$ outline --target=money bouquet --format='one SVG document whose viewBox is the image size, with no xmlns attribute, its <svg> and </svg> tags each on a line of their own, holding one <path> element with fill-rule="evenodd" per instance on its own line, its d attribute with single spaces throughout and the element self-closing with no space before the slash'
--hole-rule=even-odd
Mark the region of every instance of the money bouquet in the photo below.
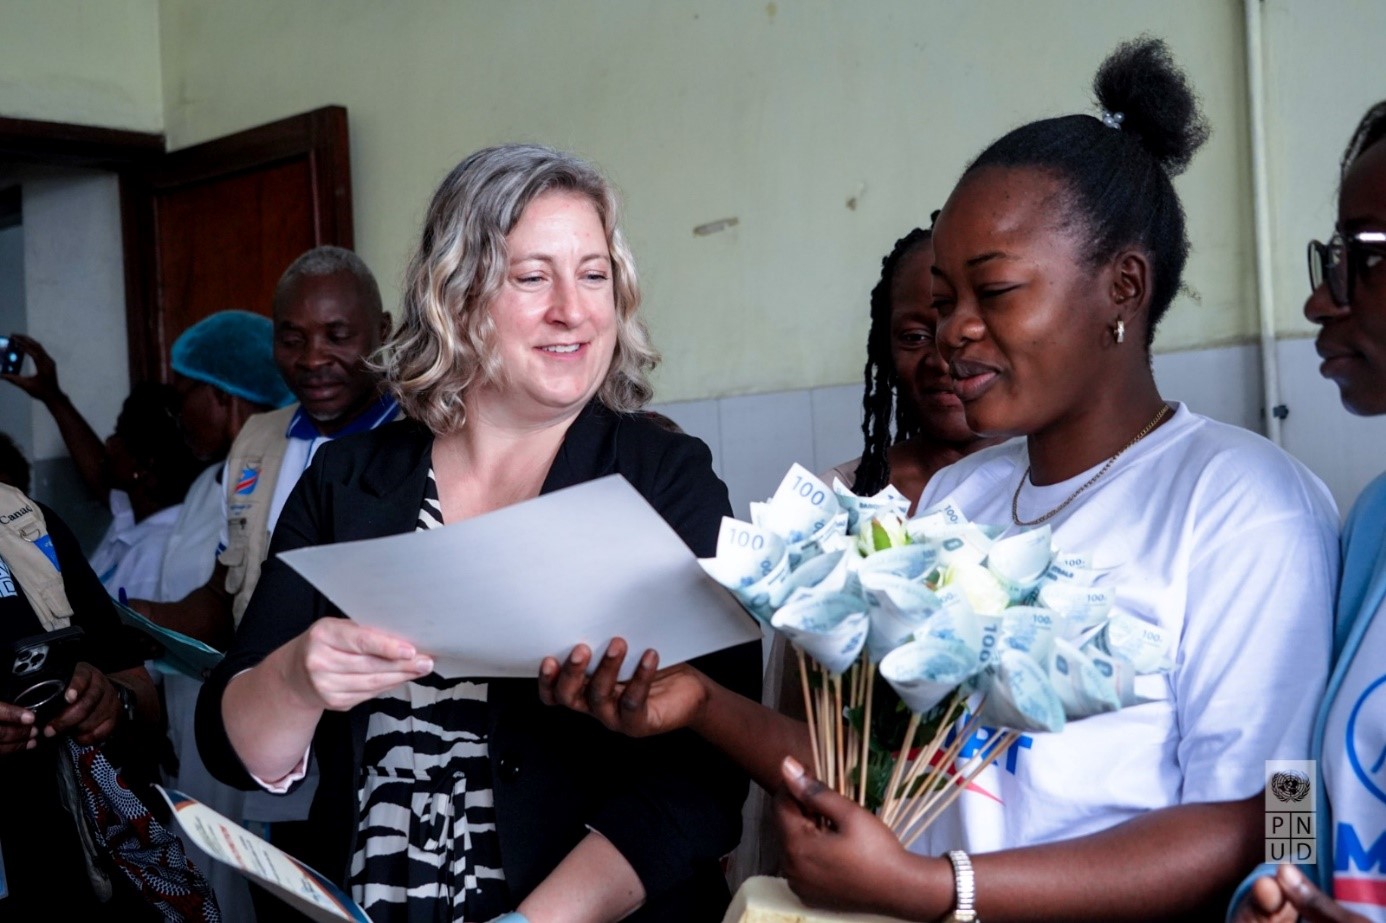
<svg viewBox="0 0 1386 923">
<path fill-rule="evenodd" d="M 1095 567 L 1084 553 L 1053 549 L 1048 525 L 1022 531 L 971 522 L 948 501 L 906 521 L 908 501 L 892 487 L 872 497 L 857 497 L 838 481 L 831 488 L 800 465 L 793 466 L 769 501 L 751 504 L 751 523 L 724 518 L 716 555 L 699 563 L 757 619 L 786 636 L 796 651 L 817 777 L 879 815 L 908 846 L 1024 732 L 1060 732 L 1067 722 L 1136 704 L 1135 676 L 1168 670 L 1167 639 L 1159 627 L 1114 610 L 1116 572 Z M 979 744 L 959 766 L 959 757 L 969 740 Z"/>
</svg>

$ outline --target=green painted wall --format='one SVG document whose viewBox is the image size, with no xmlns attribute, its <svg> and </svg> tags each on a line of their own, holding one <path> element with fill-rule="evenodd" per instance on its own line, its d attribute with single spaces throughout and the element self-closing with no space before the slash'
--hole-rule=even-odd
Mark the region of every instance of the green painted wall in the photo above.
<svg viewBox="0 0 1386 923">
<path fill-rule="evenodd" d="M 164 131 L 176 148 L 330 103 L 350 109 L 358 248 L 394 292 L 432 187 L 459 158 L 481 145 L 535 139 L 577 151 L 599 162 L 626 192 L 628 230 L 644 279 L 650 323 L 667 359 L 656 378 L 662 401 L 852 382 L 860 375 L 867 294 L 890 243 L 941 203 L 967 160 L 1006 128 L 1042 115 L 1091 110 L 1088 86 L 1095 66 L 1119 40 L 1148 32 L 1166 37 L 1203 96 L 1215 135 L 1180 182 L 1194 246 L 1187 283 L 1156 344 L 1164 352 L 1252 339 L 1256 328 L 1242 3 L 1233 0 L 1088 0 L 842 3 L 819 0 L 666 2 L 447 0 L 0 0 L 0 115 Z M 1287 335 L 1303 334 L 1303 241 L 1331 226 L 1334 166 L 1347 135 L 1366 104 L 1386 95 L 1386 66 L 1375 48 L 1386 29 L 1386 6 L 1374 0 L 1266 0 L 1264 8 L 1277 325 Z M 735 227 L 696 237 L 693 228 L 732 217 Z"/>
<path fill-rule="evenodd" d="M 163 126 L 162 82 L 159 51 L 159 0 L 0 0 L 0 116 L 158 132 Z"/>
</svg>

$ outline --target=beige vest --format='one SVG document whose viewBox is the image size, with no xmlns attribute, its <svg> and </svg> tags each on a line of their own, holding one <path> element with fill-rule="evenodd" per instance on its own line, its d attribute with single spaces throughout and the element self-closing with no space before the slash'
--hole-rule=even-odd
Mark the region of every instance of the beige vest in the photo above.
<svg viewBox="0 0 1386 923">
<path fill-rule="evenodd" d="M 217 560 L 228 568 L 225 590 L 233 596 L 233 620 L 238 626 L 258 580 L 269 542 L 269 517 L 277 480 L 288 443 L 286 430 L 299 405 L 293 404 L 282 409 L 249 417 L 235 440 L 228 456 L 228 476 L 223 487 L 226 493 L 228 517 L 228 544 Z"/>
<path fill-rule="evenodd" d="M 23 591 L 47 632 L 69 627 L 73 611 L 65 593 L 62 575 L 55 561 L 56 553 L 53 549 L 44 518 L 36 503 L 14 487 L 0 483 L 0 556 L 8 567 L 12 579 Z"/>
</svg>

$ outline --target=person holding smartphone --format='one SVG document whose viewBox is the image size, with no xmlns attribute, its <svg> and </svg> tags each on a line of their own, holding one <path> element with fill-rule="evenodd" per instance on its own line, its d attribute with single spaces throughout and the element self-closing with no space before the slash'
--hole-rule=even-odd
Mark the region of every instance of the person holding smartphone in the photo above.
<svg viewBox="0 0 1386 923">
<path fill-rule="evenodd" d="M 0 373 L 0 377 L 42 404 L 50 412 L 78 472 L 91 494 L 109 505 L 112 522 L 88 559 L 111 595 L 124 591 L 131 597 L 155 596 L 161 583 L 165 554 L 178 524 L 185 495 L 205 466 L 187 445 L 178 421 L 180 397 L 170 385 L 139 381 L 125 399 L 111 435 L 102 440 L 59 384 L 57 363 L 38 340 L 16 334 L 9 339 L 33 361 L 33 374 Z"/>
<path fill-rule="evenodd" d="M 0 791 L 5 792 L 5 807 L 0 812 L 0 857 L 9 891 L 0 901 L 0 919 L 93 919 L 97 918 L 144 919 L 152 910 L 118 874 L 107 877 L 114 892 L 103 902 L 96 891 L 74 817 L 63 805 L 59 767 L 64 737 L 81 744 L 99 744 L 123 737 L 140 725 L 158 730 L 162 717 L 154 687 L 142 664 L 143 652 L 124 632 L 108 595 L 84 558 L 73 534 L 55 513 L 12 487 L 0 486 L 0 647 L 11 654 L 0 665 L 6 676 L 41 657 L 62 657 L 59 646 L 16 643 L 78 627 L 82 631 L 81 653 L 59 702 L 48 714 L 0 700 Z"/>
</svg>

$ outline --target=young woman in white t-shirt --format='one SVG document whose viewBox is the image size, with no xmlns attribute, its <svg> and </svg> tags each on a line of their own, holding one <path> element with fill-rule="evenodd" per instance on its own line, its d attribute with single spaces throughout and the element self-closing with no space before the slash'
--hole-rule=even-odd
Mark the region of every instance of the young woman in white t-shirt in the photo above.
<svg viewBox="0 0 1386 923">
<path fill-rule="evenodd" d="M 1315 728 L 1312 755 L 1317 762 L 1316 886 L 1293 865 L 1261 869 L 1249 889 L 1250 899 L 1236 901 L 1238 923 L 1291 923 L 1300 917 L 1308 921 L 1386 921 L 1386 691 L 1386 577 L 1386 478 L 1383 474 L 1363 491 L 1347 521 L 1343 543 L 1344 573 L 1338 601 L 1333 670 Z M 1386 101 L 1371 107 L 1357 128 L 1343 158 L 1337 227 L 1328 245 L 1313 243 L 1310 248 L 1312 293 L 1304 308 L 1306 316 L 1321 327 L 1315 346 L 1324 360 L 1320 372 L 1339 386 L 1344 407 L 1362 417 L 1386 415 Z"/>
<path fill-rule="evenodd" d="M 1191 90 L 1159 41 L 1145 40 L 1120 47 L 1103 65 L 1094 81 L 1102 116 L 1077 115 L 1028 123 L 995 142 L 967 169 L 936 223 L 933 301 L 941 316 L 937 340 L 974 433 L 1023 438 L 981 451 L 938 473 L 922 493 L 920 508 L 951 498 L 973 522 L 1052 526 L 1056 546 L 1091 555 L 1096 566 L 1120 566 L 1116 608 L 1165 630 L 1173 670 L 1140 681 L 1147 703 L 1072 723 L 1060 734 L 1028 734 L 930 829 L 922 855 L 908 853 L 879 819 L 809 778 L 801 767 L 811 759 L 804 731 L 678 667 L 654 675 L 651 653 L 630 683 L 619 688 L 609 666 L 584 683 L 585 651 L 565 667 L 549 661 L 541 670 L 541 694 L 636 735 L 689 726 L 742 762 L 762 784 L 788 788 L 778 812 L 789 884 L 811 904 L 919 920 L 1101 920 L 1220 917 L 1228 893 L 1263 853 L 1262 786 L 1266 759 L 1305 756 L 1316 695 L 1327 673 L 1332 593 L 1337 574 L 1335 506 L 1321 483 L 1290 457 L 1256 435 L 1208 420 L 1160 397 L 1149 363 L 1153 332 L 1179 289 L 1188 250 L 1182 207 L 1171 181 L 1208 135 Z"/>
</svg>

